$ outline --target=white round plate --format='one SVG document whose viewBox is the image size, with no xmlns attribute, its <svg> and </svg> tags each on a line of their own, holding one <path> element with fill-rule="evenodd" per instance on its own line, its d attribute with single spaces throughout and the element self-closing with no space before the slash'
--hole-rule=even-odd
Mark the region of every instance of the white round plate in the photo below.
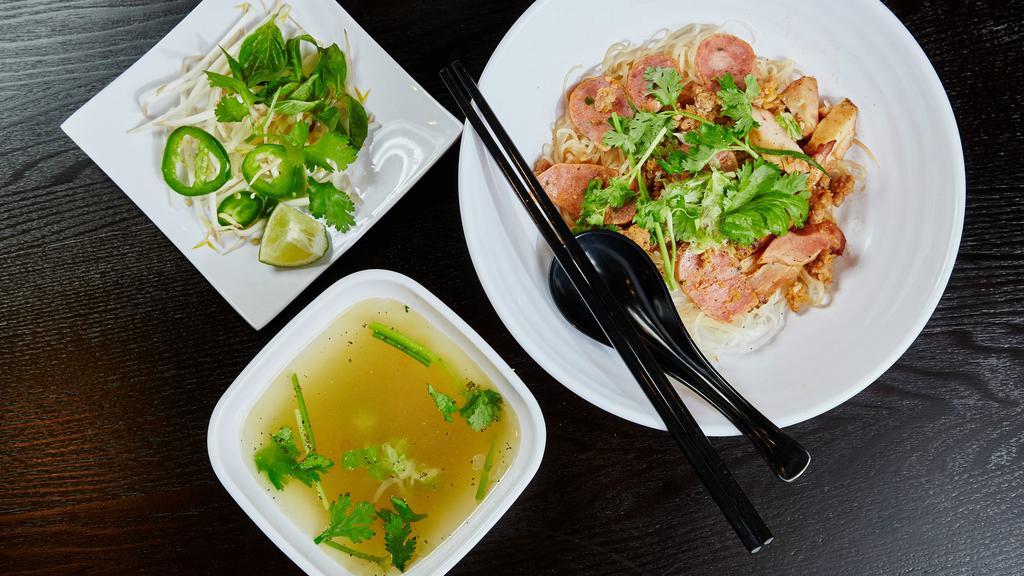
<svg viewBox="0 0 1024 576">
<path fill-rule="evenodd" d="M 684 3 L 677 0 L 539 0 L 519 20 L 496 49 L 480 80 L 481 90 L 528 161 L 536 160 L 562 107 L 565 73 L 577 66 L 569 85 L 601 60 L 608 46 L 621 40 L 641 42 L 665 27 L 674 29 L 692 22 L 725 24 L 727 30 L 748 40 L 760 56 L 794 58 L 800 70 L 817 78 L 823 94 L 834 99 L 849 97 L 860 109 L 858 137 L 870 147 L 880 164 L 875 166 L 855 149 L 851 153 L 870 168 L 866 193 L 850 197 L 837 213 L 848 240 L 848 254 L 838 260 L 836 290 L 831 306 L 788 317 L 788 324 L 778 337 L 757 352 L 719 357 L 717 367 L 749 400 L 780 426 L 790 425 L 821 414 L 858 393 L 890 367 L 916 338 L 937 304 L 950 275 L 960 241 L 966 195 L 963 156 L 957 128 L 945 91 L 921 48 L 893 14 L 876 0 L 833 2 L 797 0 L 757 3 L 735 0 Z M 545 370 L 578 395 L 605 410 L 639 424 L 664 429 L 664 425 L 615 352 L 578 333 L 560 316 L 546 288 L 551 254 L 471 128 L 462 140 L 459 184 L 463 225 L 472 259 L 486 293 L 512 335 Z M 711 407 L 685 390 L 687 405 L 708 435 L 733 435 L 737 431 Z"/>
</svg>

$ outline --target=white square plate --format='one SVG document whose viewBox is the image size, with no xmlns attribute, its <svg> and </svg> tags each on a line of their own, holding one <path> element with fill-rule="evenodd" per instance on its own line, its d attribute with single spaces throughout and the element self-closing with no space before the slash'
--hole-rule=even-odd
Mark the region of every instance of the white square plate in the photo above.
<svg viewBox="0 0 1024 576">
<path fill-rule="evenodd" d="M 348 46 L 349 73 L 357 87 L 370 92 L 365 106 L 381 126 L 360 156 L 368 153 L 373 167 L 364 202 L 356 208 L 357 226 L 344 235 L 332 229 L 332 249 L 328 257 L 309 267 L 279 270 L 257 262 L 258 246 L 247 246 L 223 256 L 207 248 L 194 248 L 204 234 L 193 212 L 180 197 L 168 192 L 158 167 L 166 136 L 163 131 L 131 134 L 127 131 L 146 121 L 138 103 L 144 94 L 179 74 L 184 57 L 209 52 L 242 16 L 253 24 L 265 15 L 258 5 L 243 16 L 236 3 L 223 0 L 204 0 L 152 49 L 64 122 L 62 128 L 160 229 L 217 290 L 255 329 L 261 328 L 350 247 L 413 186 L 458 137 L 462 126 L 411 78 L 334 0 L 291 0 L 291 18 L 322 43 Z"/>
<path fill-rule="evenodd" d="M 532 394 L 515 373 L 482 338 L 447 306 L 415 281 L 396 273 L 380 270 L 367 270 L 347 276 L 326 290 L 284 327 L 250 363 L 221 397 L 211 417 L 208 433 L 208 449 L 212 466 L 219 480 L 240 506 L 269 538 L 307 574 L 318 576 L 350 576 L 351 572 L 341 565 L 285 512 L 256 471 L 251 452 L 242 442 L 245 421 L 255 405 L 283 370 L 342 314 L 358 302 L 380 298 L 397 300 L 407 305 L 463 350 L 484 373 L 517 417 L 519 423 L 520 445 L 508 469 L 467 519 L 435 549 L 413 563 L 404 576 L 423 576 L 443 574 L 452 568 L 494 525 L 522 493 L 539 468 L 546 440 L 546 429 L 542 413 Z"/>
</svg>

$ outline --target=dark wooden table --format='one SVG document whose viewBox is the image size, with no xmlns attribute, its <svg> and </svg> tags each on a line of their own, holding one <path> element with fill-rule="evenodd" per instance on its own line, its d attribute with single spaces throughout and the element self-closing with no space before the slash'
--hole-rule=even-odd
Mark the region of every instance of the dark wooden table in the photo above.
<svg viewBox="0 0 1024 576">
<path fill-rule="evenodd" d="M 0 574 L 293 574 L 299 572 L 233 503 L 209 469 L 205 439 L 208 417 L 224 388 L 278 329 L 332 282 L 356 270 L 382 266 L 410 275 L 439 295 L 490 341 L 530 386 L 545 412 L 550 437 L 541 471 L 515 506 L 457 567 L 453 574 L 775 574 L 852 576 L 926 574 L 1018 576 L 1024 572 L 1024 204 L 1022 79 L 1024 2 L 892 2 L 891 7 L 926 49 L 949 93 L 962 131 L 968 170 L 968 214 L 958 263 L 942 303 L 919 339 L 889 373 L 843 406 L 791 430 L 816 456 L 811 471 L 792 486 L 775 481 L 743 439 L 714 441 L 779 538 L 760 555 L 747 556 L 667 435 L 627 423 L 580 400 L 537 367 L 505 330 L 483 294 L 469 259 L 459 222 L 454 148 L 362 241 L 261 332 L 253 331 L 110 180 L 57 128 L 61 121 L 145 52 L 190 10 L 195 1 L 7 0 L 0 5 L 0 505 Z M 436 71 L 457 56 L 478 73 L 501 37 L 530 2 L 348 0 L 345 6 L 415 78 L 450 107 Z"/>
</svg>

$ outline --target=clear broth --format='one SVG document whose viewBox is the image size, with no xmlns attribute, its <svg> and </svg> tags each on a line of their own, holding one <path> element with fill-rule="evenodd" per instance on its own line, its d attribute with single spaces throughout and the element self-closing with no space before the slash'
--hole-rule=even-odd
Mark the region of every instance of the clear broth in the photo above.
<svg viewBox="0 0 1024 576">
<path fill-rule="evenodd" d="M 269 436 L 285 425 L 297 432 L 291 373 L 299 375 L 318 452 L 334 460 L 334 464 L 321 481 L 328 500 L 349 492 L 354 502 L 369 501 L 380 507 L 390 507 L 390 496 L 403 497 L 414 511 L 429 516 L 411 525 L 418 544 L 410 567 L 449 537 L 477 506 L 476 494 L 485 458 L 492 441 L 496 443 L 488 493 L 492 491 L 511 463 L 519 443 L 517 418 L 506 401 L 501 419 L 480 433 L 474 430 L 456 413 L 451 424 L 445 421 L 427 391 L 427 384 L 462 401 L 459 394 L 470 380 L 485 388 L 496 389 L 484 373 L 458 346 L 416 312 L 395 300 L 375 299 L 359 303 L 345 312 L 278 376 L 247 418 L 242 445 L 253 453 L 271 441 Z M 437 468 L 441 472 L 431 486 L 419 483 L 402 487 L 392 484 L 379 494 L 381 484 L 365 469 L 345 470 L 341 463 L 344 451 L 403 440 L 408 441 L 406 454 L 423 468 Z M 312 539 L 328 524 L 328 515 L 317 497 L 316 490 L 293 479 L 279 492 L 261 475 L 268 492 Z M 441 356 L 456 376 L 437 363 L 427 367 L 397 349 L 373 337 L 367 323 L 376 321 L 393 328 Z M 382 573 L 375 565 L 327 547 L 320 547 L 347 568 L 361 575 Z M 358 545 L 340 538 L 342 544 L 373 555 L 388 556 L 384 548 L 382 525 L 374 523 L 375 537 Z"/>
</svg>

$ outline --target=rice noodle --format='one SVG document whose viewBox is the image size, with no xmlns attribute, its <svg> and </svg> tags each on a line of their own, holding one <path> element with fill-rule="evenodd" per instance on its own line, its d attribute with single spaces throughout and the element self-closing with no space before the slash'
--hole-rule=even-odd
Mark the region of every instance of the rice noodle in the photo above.
<svg viewBox="0 0 1024 576">
<path fill-rule="evenodd" d="M 642 43 L 619 42 L 609 47 L 600 65 L 580 72 L 581 66 L 574 67 L 566 75 L 563 86 L 563 104 L 560 117 L 552 124 L 550 141 L 543 146 L 541 158 L 551 164 L 566 163 L 591 163 L 606 166 L 623 174 L 629 169 L 619 149 L 607 150 L 576 131 L 569 115 L 568 99 L 575 79 L 597 76 L 605 77 L 614 83 L 625 84 L 633 62 L 646 56 L 663 52 L 678 60 L 683 82 L 700 82 L 696 62 L 697 49 L 702 41 L 709 36 L 724 31 L 721 25 L 691 24 L 675 31 L 661 30 Z M 770 342 L 785 326 L 789 310 L 788 300 L 783 290 L 777 290 L 767 302 L 729 323 L 719 321 L 706 314 L 679 289 L 672 292 L 673 301 L 684 323 L 698 346 L 711 357 L 723 353 L 743 353 L 755 350 Z M 771 59 L 757 56 L 754 73 L 761 86 L 771 83 L 780 88 L 788 85 L 799 73 L 792 59 Z M 806 295 L 808 304 L 813 307 L 827 306 L 831 298 L 827 285 L 813 276 L 804 268 L 791 288 L 794 296 Z M 852 176 L 858 192 L 864 190 L 867 171 L 863 165 L 850 160 L 837 160 L 834 172 Z M 740 264 L 745 274 L 757 269 L 756 259 L 749 257 Z M 858 139 L 856 143 L 877 164 L 875 157 Z M 656 253 L 652 256 L 657 264 L 659 259 Z"/>
</svg>

